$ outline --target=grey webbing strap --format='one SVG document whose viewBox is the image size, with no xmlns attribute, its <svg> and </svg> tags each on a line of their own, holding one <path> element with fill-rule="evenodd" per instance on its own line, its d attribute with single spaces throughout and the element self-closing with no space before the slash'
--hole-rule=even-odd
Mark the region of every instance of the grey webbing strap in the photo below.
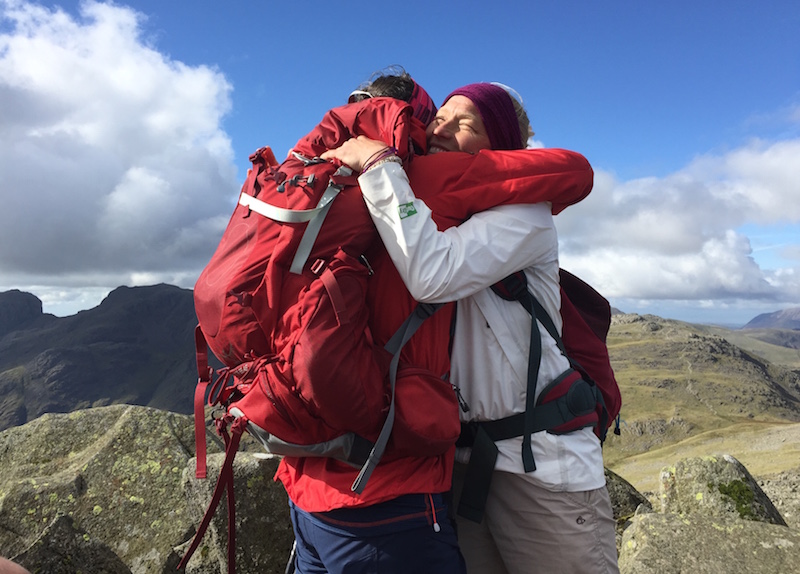
<svg viewBox="0 0 800 574">
<path fill-rule="evenodd" d="M 301 274 L 304 266 L 309 257 L 321 228 L 334 199 L 345 186 L 342 184 L 335 184 L 333 178 L 340 176 L 346 177 L 352 175 L 352 170 L 348 167 L 343 165 L 338 168 L 329 181 L 328 186 L 320 199 L 316 208 L 319 212 L 316 217 L 309 222 L 299 244 L 290 268 L 290 272 L 297 274 Z"/>
<path fill-rule="evenodd" d="M 306 210 L 296 210 L 278 207 L 263 201 L 246 193 L 241 193 L 239 200 L 239 204 L 249 208 L 250 210 L 270 219 L 281 222 L 290 223 L 300 223 L 309 221 L 315 217 L 322 209 L 319 205 L 315 208 Z"/>
<path fill-rule="evenodd" d="M 322 225 L 334 199 L 344 188 L 344 184 L 335 184 L 332 177 L 352 175 L 352 170 L 345 166 L 340 166 L 329 181 L 328 185 L 315 208 L 303 210 L 297 210 L 278 207 L 245 193 L 240 194 L 239 204 L 249 208 L 250 210 L 275 221 L 286 223 L 300 223 L 309 222 L 304 232 L 290 267 L 290 273 L 301 274 L 304 266 L 309 257 Z M 298 154 L 294 154 L 304 160 L 305 165 L 324 162 L 318 158 L 307 160 Z"/>
<path fill-rule="evenodd" d="M 380 461 L 391 434 L 395 416 L 395 392 L 400 353 L 403 347 L 413 335 L 423 322 L 440 308 L 440 304 L 419 303 L 414 310 L 395 333 L 385 346 L 386 350 L 393 354 L 389 371 L 391 394 L 391 400 L 386 420 L 367 460 L 351 487 L 352 491 L 358 494 L 362 493 L 370 476 Z"/>
<path fill-rule="evenodd" d="M 318 211 L 313 218 L 309 222 L 304 232 L 290 267 L 290 272 L 296 274 L 301 274 L 304 266 L 309 257 L 322 225 L 331 207 L 333 200 L 345 186 L 334 184 L 332 179 L 327 188 L 320 199 L 316 209 Z"/>
<path fill-rule="evenodd" d="M 263 216 L 276 221 L 287 223 L 298 223 L 309 222 L 299 244 L 290 268 L 291 273 L 300 274 L 310 254 L 332 202 L 344 186 L 335 184 L 331 181 L 315 208 L 306 210 L 292 210 L 271 205 L 245 193 L 240 194 L 239 203 L 253 211 Z"/>
</svg>

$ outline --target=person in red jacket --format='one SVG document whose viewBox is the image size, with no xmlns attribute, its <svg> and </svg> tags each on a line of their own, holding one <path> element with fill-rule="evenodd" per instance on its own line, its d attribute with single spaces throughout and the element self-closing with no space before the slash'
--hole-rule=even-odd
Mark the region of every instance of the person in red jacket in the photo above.
<svg viewBox="0 0 800 574">
<path fill-rule="evenodd" d="M 445 494 L 450 490 L 455 445 L 435 456 L 398 456 L 391 441 L 380 462 L 373 471 L 363 492 L 357 495 L 351 488 L 359 470 L 331 458 L 284 457 L 276 474 L 288 493 L 295 538 L 294 566 L 297 572 L 350 572 L 367 574 L 374 572 L 466 573 L 466 567 L 458 546 L 453 523 L 449 520 Z M 416 304 L 403 284 L 383 246 L 378 241 L 367 255 L 373 273 L 368 285 L 367 302 L 370 309 L 370 327 L 377 345 L 385 344 Z M 425 321 L 401 352 L 401 373 L 408 367 L 416 371 L 424 370 L 437 379 L 446 379 L 449 368 L 447 342 L 453 306 L 447 306 Z M 414 117 L 425 125 L 435 114 L 436 108 L 427 93 L 407 75 L 379 80 L 371 93 L 408 101 L 414 110 Z M 351 98 L 351 104 L 361 98 L 357 92 Z"/>
</svg>

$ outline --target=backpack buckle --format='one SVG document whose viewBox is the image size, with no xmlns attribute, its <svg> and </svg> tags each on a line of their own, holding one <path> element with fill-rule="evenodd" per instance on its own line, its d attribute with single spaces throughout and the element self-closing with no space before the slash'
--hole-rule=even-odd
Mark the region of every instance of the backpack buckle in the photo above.
<svg viewBox="0 0 800 574">
<path fill-rule="evenodd" d="M 327 265 L 327 262 L 323 259 L 317 259 L 310 267 L 311 272 L 318 276 L 322 273 Z"/>
</svg>

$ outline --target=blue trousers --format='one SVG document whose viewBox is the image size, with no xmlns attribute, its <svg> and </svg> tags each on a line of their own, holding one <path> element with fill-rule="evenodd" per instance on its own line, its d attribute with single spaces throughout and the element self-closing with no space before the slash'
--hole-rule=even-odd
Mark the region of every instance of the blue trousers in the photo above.
<svg viewBox="0 0 800 574">
<path fill-rule="evenodd" d="M 290 512 L 295 534 L 295 571 L 299 574 L 405 574 L 413 573 L 466 574 L 466 566 L 457 543 L 455 530 L 447 514 L 447 507 L 441 495 L 416 494 L 403 496 L 370 507 L 339 509 L 322 513 L 308 513 L 296 507 L 290 502 Z"/>
</svg>

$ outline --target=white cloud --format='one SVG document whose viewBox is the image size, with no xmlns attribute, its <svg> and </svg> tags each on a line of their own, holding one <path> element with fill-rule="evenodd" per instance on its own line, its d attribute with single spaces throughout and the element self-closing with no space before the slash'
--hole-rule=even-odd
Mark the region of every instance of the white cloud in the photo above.
<svg viewBox="0 0 800 574">
<path fill-rule="evenodd" d="M 190 66 L 170 58 L 146 37 L 144 16 L 127 7 L 88 1 L 82 4 L 80 17 L 20 0 L 0 0 L 0 291 L 15 288 L 37 293 L 48 310 L 61 314 L 96 305 L 113 287 L 164 282 L 189 288 L 214 249 L 232 209 L 238 187 L 230 142 L 221 122 L 229 111 L 232 86 L 218 70 L 207 66 Z M 767 140 L 755 140 L 736 150 L 696 158 L 685 168 L 666 177 L 621 181 L 597 166 L 594 193 L 556 218 L 562 243 L 562 266 L 583 276 L 609 297 L 643 306 L 682 300 L 684 305 L 736 308 L 744 301 L 765 306 L 770 302 L 800 305 L 800 141 L 796 129 L 800 106 L 758 121 L 772 125 L 771 133 L 792 134 Z M 761 254 L 768 250 L 747 234 L 750 226 L 788 229 L 787 236 L 769 239 L 769 265 Z M 776 123 L 790 126 L 786 132 L 774 129 Z M 531 138 L 531 148 L 544 144 Z"/>
<path fill-rule="evenodd" d="M 782 257 L 788 260 L 795 260 L 800 265 L 800 243 L 796 243 L 798 244 L 784 246 L 781 248 L 780 253 Z"/>
<path fill-rule="evenodd" d="M 756 141 L 725 154 L 699 157 L 684 169 L 663 178 L 650 178 L 621 182 L 609 173 L 597 169 L 594 190 L 584 202 L 567 210 L 556 219 L 560 234 L 562 265 L 586 278 L 609 297 L 630 300 L 637 299 L 711 301 L 726 305 L 735 300 L 758 300 L 800 305 L 800 262 L 796 256 L 800 246 L 800 140 L 787 140 L 771 143 Z M 773 226 L 787 231 L 775 268 L 761 268 L 745 230 L 749 226 Z"/>
<path fill-rule="evenodd" d="M 207 66 L 190 67 L 159 52 L 143 36 L 143 16 L 127 7 L 91 2 L 81 4 L 81 18 L 26 2 L 0 1 L 0 161 L 3 208 L 0 212 L 0 273 L 6 288 L 39 285 L 53 298 L 60 297 L 60 286 L 69 285 L 104 291 L 119 285 L 164 281 L 191 287 L 199 269 L 212 252 L 227 220 L 238 187 L 231 144 L 220 123 L 230 108 L 230 84 L 220 72 Z"/>
</svg>

